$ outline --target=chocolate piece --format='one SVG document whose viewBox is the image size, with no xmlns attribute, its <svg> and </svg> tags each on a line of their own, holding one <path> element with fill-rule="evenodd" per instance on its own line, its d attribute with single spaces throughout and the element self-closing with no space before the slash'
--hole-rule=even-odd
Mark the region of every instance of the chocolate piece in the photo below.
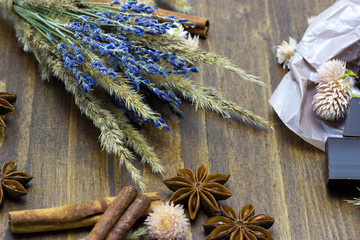
<svg viewBox="0 0 360 240">
<path fill-rule="evenodd" d="M 360 137 L 360 98 L 358 97 L 354 97 L 356 98 L 352 98 L 350 103 L 349 110 L 346 121 L 344 131 L 343 136 L 350 137 Z"/>
<path fill-rule="evenodd" d="M 360 98 L 354 96 L 351 100 L 343 134 L 344 138 L 328 138 L 326 144 L 326 158 L 328 173 L 327 183 L 328 187 L 334 187 L 349 188 L 360 185 L 360 126 L 359 122 L 360 118 Z"/>
<path fill-rule="evenodd" d="M 328 138 L 326 144 L 326 159 L 328 171 L 328 179 L 327 183 L 328 187 L 351 187 L 360 185 L 360 138 L 348 137 L 342 138 Z"/>
</svg>

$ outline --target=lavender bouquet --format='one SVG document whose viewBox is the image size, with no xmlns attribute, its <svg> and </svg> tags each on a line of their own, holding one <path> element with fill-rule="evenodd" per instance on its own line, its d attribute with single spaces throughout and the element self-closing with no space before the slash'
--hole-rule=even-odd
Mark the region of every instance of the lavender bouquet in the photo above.
<svg viewBox="0 0 360 240">
<path fill-rule="evenodd" d="M 125 164 L 133 179 L 141 188 L 145 186 L 139 171 L 132 163 L 135 159 L 132 150 L 140 156 L 142 163 L 147 163 L 154 173 L 162 173 L 163 167 L 152 149 L 146 142 L 141 132 L 136 129 L 133 124 L 151 123 L 160 128 L 170 129 L 161 115 L 153 110 L 147 102 L 147 97 L 156 97 L 169 104 L 169 106 L 177 115 L 182 116 L 180 105 L 183 98 L 189 100 L 198 108 L 212 110 L 227 118 L 233 115 L 244 121 L 263 127 L 269 125 L 266 121 L 249 111 L 232 102 L 223 99 L 214 90 L 201 86 L 192 80 L 190 74 L 198 72 L 195 62 L 201 62 L 214 65 L 219 65 L 236 73 L 244 79 L 264 85 L 257 77 L 247 74 L 225 58 L 197 49 L 188 48 L 180 38 L 168 33 L 172 29 L 178 29 L 183 25 L 190 28 L 194 24 L 185 19 L 177 19 L 171 16 L 160 17 L 152 15 L 156 8 L 142 4 L 137 4 L 137 0 L 113 1 L 109 4 L 96 2 L 84 2 L 77 0 L 0 0 L 0 7 L 6 15 L 13 19 L 18 39 L 24 45 L 24 50 L 33 52 L 38 62 L 42 79 L 49 79 L 53 76 L 61 80 L 68 91 L 74 95 L 76 104 L 84 114 L 92 120 L 95 126 L 101 130 L 100 141 L 103 148 L 108 152 L 118 156 L 121 164 Z M 158 22 L 159 17 L 167 21 L 163 23 Z"/>
</svg>

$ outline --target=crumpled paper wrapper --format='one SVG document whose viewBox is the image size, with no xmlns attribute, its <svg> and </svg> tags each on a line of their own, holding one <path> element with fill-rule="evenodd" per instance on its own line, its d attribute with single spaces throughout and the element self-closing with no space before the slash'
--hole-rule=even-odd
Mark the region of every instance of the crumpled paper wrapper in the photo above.
<svg viewBox="0 0 360 240">
<path fill-rule="evenodd" d="M 320 120 L 313 111 L 312 100 L 316 92 L 316 85 L 313 80 L 317 69 L 324 63 L 329 60 L 335 58 L 344 60 L 347 64 L 346 67 L 358 74 L 360 67 L 360 0 L 338 0 L 336 3 L 316 17 L 304 34 L 302 39 L 296 48 L 290 66 L 291 71 L 285 75 L 277 88 L 274 92 L 269 101 L 275 111 L 286 126 L 306 141 L 318 148 L 324 151 L 325 147 L 325 142 L 328 137 L 342 137 L 345 120 L 335 122 Z"/>
</svg>

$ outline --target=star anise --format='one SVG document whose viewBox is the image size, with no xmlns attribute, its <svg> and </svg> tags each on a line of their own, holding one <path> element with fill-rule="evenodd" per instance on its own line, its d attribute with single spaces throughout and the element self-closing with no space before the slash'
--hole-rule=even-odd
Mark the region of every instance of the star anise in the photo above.
<svg viewBox="0 0 360 240">
<path fill-rule="evenodd" d="M 205 210 L 213 215 L 220 211 L 216 200 L 224 200 L 233 195 L 227 188 L 223 186 L 227 181 L 231 175 L 219 174 L 212 174 L 208 176 L 205 166 L 203 165 L 196 169 L 195 176 L 192 171 L 188 169 L 179 169 L 177 173 L 178 176 L 163 181 L 169 189 L 175 192 L 172 196 L 169 201 L 176 204 L 181 203 L 186 204 L 187 201 L 190 218 L 194 220 L 200 208 L 200 203 Z"/>
<path fill-rule="evenodd" d="M 4 191 L 6 191 L 9 196 L 14 197 L 20 197 L 26 194 L 27 194 L 27 192 L 23 186 L 24 185 L 30 181 L 30 180 L 34 177 L 24 172 L 21 172 L 17 171 L 17 166 L 16 161 L 9 161 L 4 164 L 1 169 L 0 176 L 0 207 L 3 203 L 4 199 Z"/>
<path fill-rule="evenodd" d="M 0 92 L 0 115 L 5 115 L 6 113 L 14 111 L 14 107 L 11 105 L 14 104 L 16 101 L 16 95 L 11 93 L 4 92 Z M 0 118 L 0 126 L 6 126 L 5 123 L 1 117 Z"/>
<path fill-rule="evenodd" d="M 206 231 L 213 230 L 206 238 L 206 240 L 215 240 L 226 239 L 230 238 L 230 240 L 273 240 L 272 236 L 266 229 L 270 228 L 273 224 L 274 220 L 272 217 L 261 214 L 255 215 L 255 210 L 253 205 L 249 204 L 242 207 L 238 217 L 235 211 L 232 207 L 228 206 L 221 206 L 221 212 L 223 216 L 216 216 L 211 218 L 204 223 L 203 226 Z"/>
</svg>

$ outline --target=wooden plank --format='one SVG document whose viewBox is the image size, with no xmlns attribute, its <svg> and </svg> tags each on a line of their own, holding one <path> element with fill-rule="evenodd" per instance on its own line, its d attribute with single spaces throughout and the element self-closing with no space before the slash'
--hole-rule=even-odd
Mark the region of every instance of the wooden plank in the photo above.
<svg viewBox="0 0 360 240">
<path fill-rule="evenodd" d="M 228 173 L 232 175 L 226 186 L 233 192 L 233 196 L 220 204 L 229 204 L 239 211 L 243 204 L 252 203 L 257 213 L 264 213 L 275 217 L 275 223 L 270 231 L 276 239 L 357 239 L 359 234 L 358 228 L 360 221 L 358 209 L 343 201 L 356 196 L 357 192 L 345 192 L 341 193 L 329 191 L 326 186 L 326 173 L 325 154 L 306 143 L 286 128 L 266 102 L 286 72 L 277 64 L 274 47 L 290 36 L 300 40 L 307 27 L 306 18 L 318 14 L 333 4 L 333 0 L 263 0 L 259 1 L 245 0 L 229 0 L 223 1 L 191 0 L 196 15 L 209 18 L 211 27 L 208 38 L 201 41 L 202 48 L 230 58 L 236 64 L 250 73 L 258 75 L 269 85 L 268 89 L 242 80 L 234 74 L 226 70 L 200 65 L 201 72 L 194 78 L 205 85 L 214 87 L 228 99 L 236 102 L 273 122 L 275 132 L 257 131 L 238 122 L 224 119 L 211 112 L 197 111 L 187 103 L 183 103 L 184 119 L 179 119 L 171 113 L 166 105 L 153 101 L 173 131 L 160 131 L 151 125 L 144 126 L 143 132 L 165 166 L 164 178 L 174 176 L 178 168 L 186 167 L 194 170 L 203 163 L 213 173 Z M 0 210 L 0 239 L 78 239 L 88 233 L 90 229 L 82 229 L 49 233 L 14 236 L 8 230 L 7 211 L 53 207 L 115 195 L 122 187 L 132 183 L 126 169 L 119 167 L 117 159 L 103 152 L 98 141 L 99 132 L 88 119 L 82 116 L 61 83 L 55 79 L 49 82 L 42 81 L 37 72 L 35 58 L 29 53 L 24 53 L 17 42 L 11 23 L 0 18 L 0 89 L 16 93 L 18 97 L 14 113 L 7 114 L 5 134 L 0 151 L 0 163 L 16 159 L 20 168 L 35 176 L 28 188 L 29 194 L 20 200 L 6 199 L 4 205 Z M 161 176 L 156 176 L 145 166 L 142 171 L 149 188 L 145 190 L 159 192 L 164 201 L 173 194 L 161 183 Z M 209 217 L 201 210 L 186 239 L 205 239 L 201 224 Z"/>
</svg>

